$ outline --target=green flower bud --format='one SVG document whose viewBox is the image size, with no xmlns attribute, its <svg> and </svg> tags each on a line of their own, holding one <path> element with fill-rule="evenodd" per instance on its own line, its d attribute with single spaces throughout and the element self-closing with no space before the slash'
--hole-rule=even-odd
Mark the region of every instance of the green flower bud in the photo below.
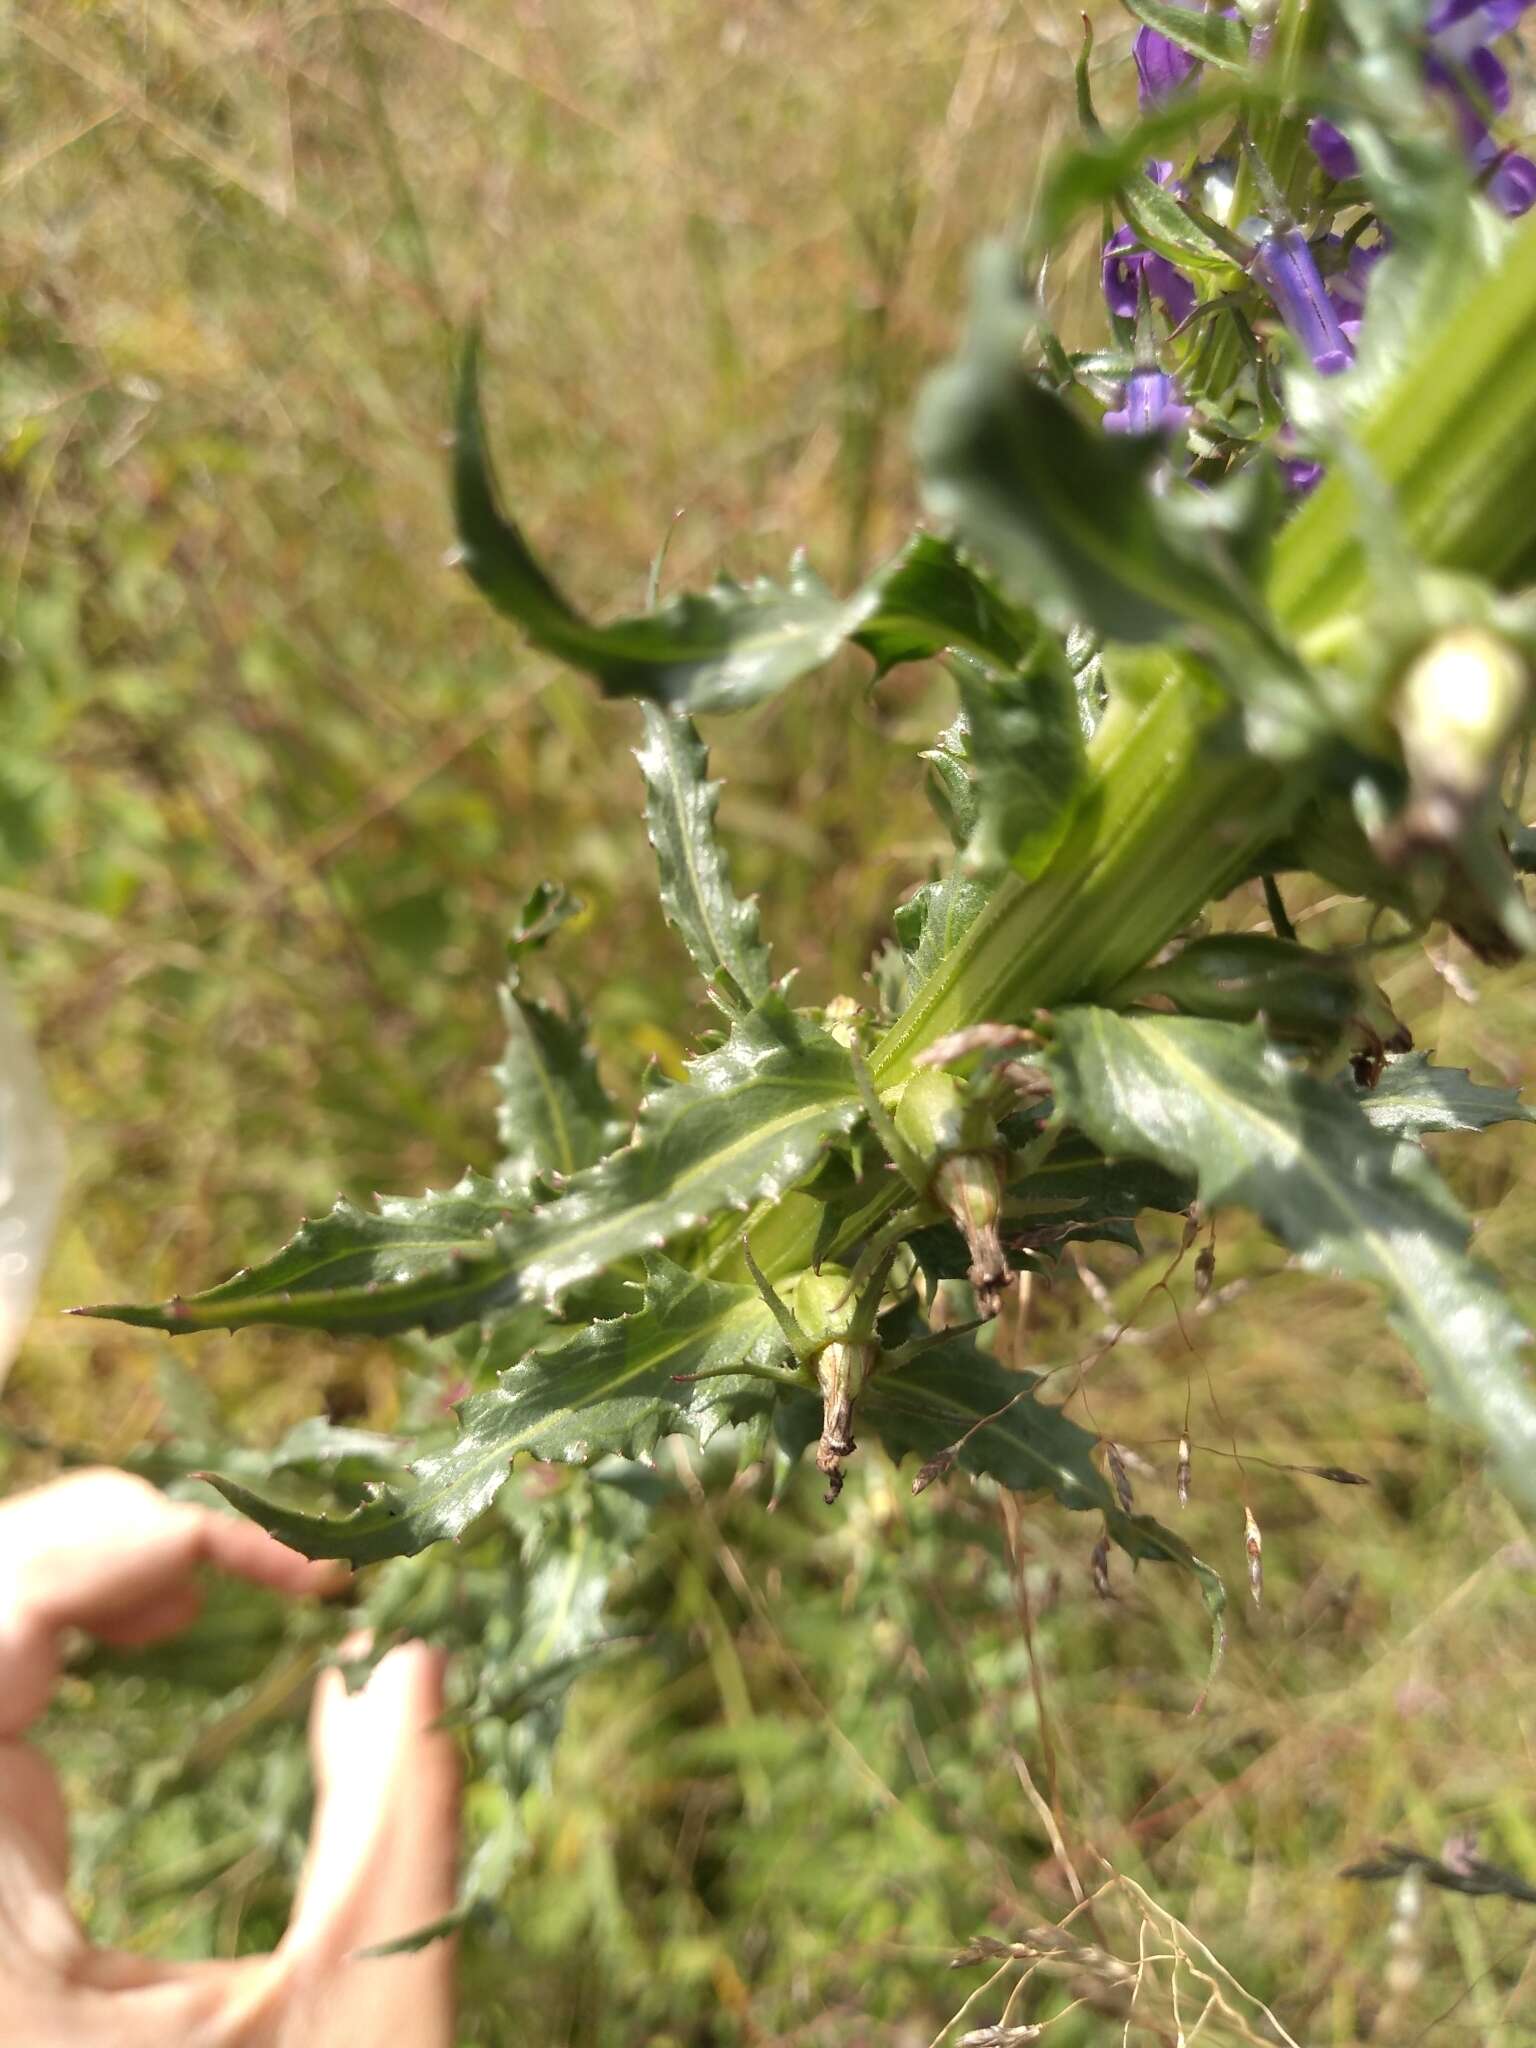
<svg viewBox="0 0 1536 2048">
<path fill-rule="evenodd" d="M 931 1170 L 926 1193 L 960 1229 L 971 1258 L 969 1277 L 983 1315 L 996 1314 L 1010 1271 L 998 1231 L 1003 1195 L 1003 1169 L 1006 1157 L 993 1116 L 953 1075 L 933 1067 L 917 1071 L 905 1088 L 895 1115 L 897 1131 Z"/>
<path fill-rule="evenodd" d="M 1509 641 L 1483 626 L 1462 626 L 1440 633 L 1421 650 L 1402 677 L 1393 711 L 1415 793 L 1414 836 L 1446 840 L 1456 837 L 1467 815 L 1496 783 L 1504 751 L 1525 717 L 1529 699 L 1529 674 L 1523 657 Z"/>
<path fill-rule="evenodd" d="M 983 1106 L 977 1105 L 964 1085 L 951 1074 L 938 1068 L 920 1068 L 907 1083 L 895 1113 L 896 1130 L 923 1159 L 936 1161 L 952 1153 L 988 1148 L 998 1143 L 995 1124 Z"/>
<path fill-rule="evenodd" d="M 1011 1276 L 998 1229 L 1004 1190 L 999 1154 L 968 1152 L 953 1154 L 940 1162 L 933 1180 L 933 1194 L 963 1234 L 972 1261 L 968 1274 L 981 1313 L 988 1316 L 997 1314 L 1003 1290 Z"/>
<path fill-rule="evenodd" d="M 803 1272 L 794 1283 L 791 1292 L 794 1313 L 802 1328 L 813 1342 L 824 1342 L 843 1337 L 854 1318 L 858 1304 L 849 1292 L 851 1275 L 844 1268 L 829 1263 L 816 1270 Z"/>
</svg>

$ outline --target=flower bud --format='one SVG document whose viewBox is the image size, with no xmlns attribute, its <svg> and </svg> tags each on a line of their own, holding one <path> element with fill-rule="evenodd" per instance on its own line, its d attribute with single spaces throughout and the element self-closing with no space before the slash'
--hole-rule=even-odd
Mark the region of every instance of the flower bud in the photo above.
<svg viewBox="0 0 1536 2048">
<path fill-rule="evenodd" d="M 1455 838 L 1469 813 L 1495 785 L 1505 748 L 1527 713 L 1530 679 L 1523 657 L 1511 643 L 1483 626 L 1462 626 L 1439 634 L 1419 652 L 1401 680 L 1393 712 L 1415 794 L 1414 817 L 1416 836 L 1444 840 Z"/>
<path fill-rule="evenodd" d="M 968 1275 L 983 1315 L 996 1314 L 1003 1289 L 1011 1275 L 999 1236 L 1005 1153 L 993 1117 L 952 1074 L 933 1068 L 920 1069 L 907 1084 L 894 1118 L 899 1133 L 931 1170 L 927 1194 L 958 1226 L 972 1259 Z"/>
<path fill-rule="evenodd" d="M 823 1398 L 823 1427 L 816 1455 L 817 1468 L 829 1478 L 827 1504 L 834 1502 L 842 1487 L 842 1462 L 858 1448 L 852 1433 L 854 1405 L 880 1359 L 879 1345 L 871 1340 L 838 1340 L 828 1343 L 816 1359 L 816 1374 Z"/>
</svg>

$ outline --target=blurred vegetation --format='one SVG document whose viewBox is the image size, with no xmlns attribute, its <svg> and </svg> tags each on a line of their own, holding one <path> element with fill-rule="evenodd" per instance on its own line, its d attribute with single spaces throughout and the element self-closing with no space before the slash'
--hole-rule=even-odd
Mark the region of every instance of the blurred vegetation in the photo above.
<svg viewBox="0 0 1536 2048">
<path fill-rule="evenodd" d="M 954 329 L 967 246 L 1017 207 L 1069 108 L 1077 10 L 1016 0 L 628 4 L 398 0 L 385 7 L 18 1 L 0 102 L 0 515 L 4 521 L 0 896 L 8 962 L 72 1138 L 73 1185 L 46 1303 L 152 1296 L 219 1276 L 341 1189 L 411 1188 L 490 1162 L 501 940 L 530 883 L 558 874 L 590 907 L 562 948 L 613 1084 L 632 1100 L 647 1061 L 676 1065 L 699 996 L 657 913 L 638 816 L 637 720 L 513 643 L 453 571 L 441 468 L 450 328 L 480 313 L 501 465 L 544 550 L 598 610 L 634 605 L 675 510 L 667 582 L 780 567 L 797 544 L 844 581 L 897 540 L 911 513 L 903 434 L 912 387 Z M 1234 1587 L 1233 1644 L 1203 1712 L 1204 1618 L 1178 1584 L 1122 1571 L 1099 1600 L 1076 1519 L 954 1484 L 917 1500 L 871 1454 L 831 1515 L 807 1482 L 772 1513 L 728 1457 L 663 1463 L 646 1535 L 619 1527 L 603 1625 L 619 1638 L 582 1669 L 552 1763 L 523 1720 L 465 1695 L 472 1839 L 497 1845 L 503 1908 L 466 1934 L 465 2042 L 926 2045 L 998 1965 L 948 1966 L 978 1933 L 1017 1943 L 1107 1884 L 1012 2009 L 1062 2043 L 1196 2038 L 1225 2043 L 1536 2039 L 1532 1922 L 1518 1904 L 1341 1882 L 1339 1868 L 1387 1836 L 1429 1850 L 1472 1828 L 1487 1855 L 1536 1876 L 1530 1673 L 1536 1550 L 1422 1400 L 1369 1299 L 1290 1274 L 1232 1218 L 1206 1304 L 1166 1244 L 1064 1266 L 1014 1332 L 1022 1357 L 1068 1363 L 1133 1308 L 1138 1322 L 1073 1398 L 1130 1452 L 1137 1491 L 1172 1519 L 1174 1445 L 1187 1416 L 1198 1446 L 1184 1531 Z M 208 1954 L 272 1940 L 303 1836 L 303 1692 L 339 1617 L 292 1617 L 226 1588 L 178 1654 L 80 1665 L 51 1737 L 80 1802 L 79 1897 L 102 1937 Z M 914 756 L 949 712 L 945 689 L 920 673 L 869 698 L 851 667 L 711 735 L 737 867 L 819 997 L 856 987 L 894 901 L 942 855 Z M 455 1364 L 413 1346 L 269 1336 L 164 1341 L 43 1315 L 6 1394 L 14 1485 L 67 1452 L 151 1461 L 170 1437 L 268 1443 L 310 1413 L 390 1428 L 406 1403 L 444 1399 Z M 423 1558 L 369 1597 L 473 1645 L 539 1611 L 537 1526 L 596 1513 L 585 1479 L 533 1473 L 513 1485 L 463 1573 Z M 1440 1060 L 1529 1084 L 1531 976 L 1491 985 L 1457 950 L 1399 956 L 1387 990 Z M 1532 1139 L 1516 1129 L 1446 1163 L 1518 1297 L 1536 1307 Z M 1244 1503 L 1265 1531 L 1265 1605 L 1242 1606 Z M 1106 106 L 1128 93 L 1127 38 L 1109 32 L 1096 59 Z M 1286 1463 L 1348 1466 L 1369 1489 L 1295 1477 Z M 964 2021 L 999 2017 L 1017 1961 Z"/>
</svg>

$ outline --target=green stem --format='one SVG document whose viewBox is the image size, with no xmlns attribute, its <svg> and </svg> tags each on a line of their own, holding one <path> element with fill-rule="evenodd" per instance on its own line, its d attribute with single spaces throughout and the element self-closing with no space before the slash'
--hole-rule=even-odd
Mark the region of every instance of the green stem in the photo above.
<svg viewBox="0 0 1536 2048">
<path fill-rule="evenodd" d="M 1138 966 L 1252 866 L 1316 792 L 1322 764 L 1294 763 L 1284 770 L 1237 750 L 1210 680 L 1191 657 L 1169 654 L 1161 683 L 1138 701 L 1115 701 L 1089 747 L 1091 797 L 1045 873 L 1033 881 L 1007 877 L 877 1048 L 870 1063 L 876 1085 L 887 1090 L 911 1072 L 916 1053 L 941 1034 L 986 1020 L 1013 1021 L 1037 1008 L 1099 993 Z M 1499 578 L 1536 550 L 1536 311 L 1536 221 L 1517 232 L 1504 266 L 1474 291 L 1363 426 L 1360 442 L 1393 492 L 1407 537 L 1429 563 Z M 1293 518 L 1278 541 L 1267 594 L 1280 623 L 1305 648 L 1330 638 L 1366 604 L 1367 580 L 1357 507 L 1347 481 L 1335 473 Z M 763 1205 L 753 1222 L 758 1259 L 775 1277 L 804 1266 L 813 1253 L 819 1205 L 805 1196 Z M 905 1184 L 877 1197 L 846 1226 L 839 1250 L 887 1214 Z"/>
</svg>

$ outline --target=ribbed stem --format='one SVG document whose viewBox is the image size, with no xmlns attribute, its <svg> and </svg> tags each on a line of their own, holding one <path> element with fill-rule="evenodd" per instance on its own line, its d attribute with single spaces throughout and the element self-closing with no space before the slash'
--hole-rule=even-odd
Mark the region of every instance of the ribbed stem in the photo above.
<svg viewBox="0 0 1536 2048">
<path fill-rule="evenodd" d="M 876 1080 L 888 1088 L 910 1072 L 915 1054 L 939 1035 L 983 1020 L 1015 1020 L 1030 1010 L 1099 992 L 1137 967 L 1245 870 L 1313 796 L 1320 771 L 1303 764 L 1285 769 L 1212 744 L 1224 717 L 1207 677 L 1188 658 L 1169 654 L 1166 678 L 1143 703 L 1113 705 L 1090 746 L 1091 797 L 1046 872 L 1035 881 L 1007 878 L 876 1050 L 871 1063 Z M 1536 268 L 1535 216 L 1519 230 L 1504 266 L 1476 290 L 1388 395 L 1360 437 L 1395 499 L 1407 532 L 1427 561 L 1497 577 L 1536 551 Z M 1365 599 L 1366 569 L 1353 494 L 1335 475 L 1295 515 L 1277 543 L 1268 596 L 1282 625 L 1301 642 L 1330 635 Z M 814 1248 L 818 1204 L 794 1195 L 760 1217 L 754 1241 L 765 1270 L 780 1275 L 806 1264 Z M 848 1240 L 888 1206 L 878 1199 L 845 1234 Z"/>
</svg>

